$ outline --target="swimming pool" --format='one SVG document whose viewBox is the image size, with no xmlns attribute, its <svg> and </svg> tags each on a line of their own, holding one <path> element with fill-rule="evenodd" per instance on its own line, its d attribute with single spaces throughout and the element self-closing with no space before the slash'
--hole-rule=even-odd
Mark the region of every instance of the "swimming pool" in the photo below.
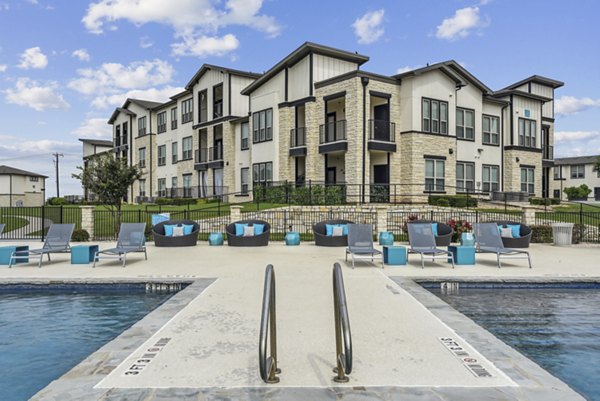
<svg viewBox="0 0 600 401">
<path fill-rule="evenodd" d="M 512 288 L 501 285 L 489 286 L 495 288 L 478 288 L 472 284 L 466 285 L 461 284 L 457 292 L 446 294 L 441 292 L 439 284 L 434 285 L 426 284 L 426 288 L 505 342 L 518 350 L 589 399 L 600 401 L 600 359 L 600 285 L 543 286 L 527 285 L 520 288 Z"/>
<path fill-rule="evenodd" d="M 143 284 L 120 286 L 47 286 L 42 290 L 34 286 L 30 287 L 0 286 L 0 389 L 1 399 L 15 401 L 26 400 L 66 372 L 100 347 L 120 334 L 170 297 L 172 292 L 147 293 Z"/>
</svg>

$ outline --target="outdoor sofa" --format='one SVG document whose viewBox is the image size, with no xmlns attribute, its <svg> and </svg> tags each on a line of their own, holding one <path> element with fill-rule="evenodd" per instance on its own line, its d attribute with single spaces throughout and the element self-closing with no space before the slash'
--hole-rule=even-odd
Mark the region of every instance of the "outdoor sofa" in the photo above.
<svg viewBox="0 0 600 401">
<path fill-rule="evenodd" d="M 229 246 L 246 247 L 250 247 L 267 246 L 269 241 L 270 233 L 270 225 L 268 222 L 261 220 L 250 219 L 233 222 L 226 227 L 226 231 L 227 241 Z M 257 224 L 263 225 L 263 232 L 258 234 L 254 234 L 250 236 L 244 236 L 242 231 L 242 235 L 237 235 L 241 233 L 236 231 L 236 224 L 243 226 L 253 227 Z"/>
<path fill-rule="evenodd" d="M 174 247 L 195 246 L 197 243 L 200 226 L 197 222 L 190 220 L 169 220 L 157 224 L 152 228 L 152 232 L 155 246 L 160 247 Z M 166 235 L 165 229 L 165 225 L 185 226 L 194 226 L 190 234 L 178 236 Z"/>
<path fill-rule="evenodd" d="M 346 225 L 355 224 L 354 222 L 347 220 L 343 220 L 339 219 L 337 220 L 328 220 L 319 222 L 313 225 L 313 230 L 315 245 L 320 246 L 333 247 L 337 247 L 348 246 L 348 235 L 332 236 L 334 235 L 327 235 L 326 225 Z"/>
<path fill-rule="evenodd" d="M 434 233 L 436 246 L 440 247 L 441 246 L 449 246 L 451 242 L 454 232 L 452 228 L 448 224 L 436 221 L 430 220 L 416 220 L 414 221 L 409 221 L 408 224 L 430 224 L 437 223 L 437 233 L 438 234 Z"/>
<path fill-rule="evenodd" d="M 519 238 L 510 238 L 502 236 L 502 240 L 504 247 L 509 248 L 528 248 L 531 240 L 532 232 L 531 228 L 519 222 L 511 221 L 506 221 L 503 220 L 499 221 L 493 221 L 499 226 L 505 228 L 509 225 L 519 225 Z"/>
</svg>

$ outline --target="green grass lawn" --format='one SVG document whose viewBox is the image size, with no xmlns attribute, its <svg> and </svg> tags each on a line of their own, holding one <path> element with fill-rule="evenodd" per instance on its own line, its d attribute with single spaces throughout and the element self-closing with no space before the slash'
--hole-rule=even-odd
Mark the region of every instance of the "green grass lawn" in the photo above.
<svg viewBox="0 0 600 401">
<path fill-rule="evenodd" d="M 4 233 L 5 233 L 18 229 L 27 225 L 29 221 L 23 218 L 12 216 L 2 216 L 1 218 L 0 216 L 0 221 L 5 224 Z"/>
</svg>

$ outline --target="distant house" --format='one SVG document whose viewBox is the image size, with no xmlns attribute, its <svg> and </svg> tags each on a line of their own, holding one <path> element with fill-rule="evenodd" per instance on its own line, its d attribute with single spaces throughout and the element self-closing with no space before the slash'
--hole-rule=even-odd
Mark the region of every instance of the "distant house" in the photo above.
<svg viewBox="0 0 600 401">
<path fill-rule="evenodd" d="M 590 195 L 589 199 L 600 201 L 600 171 L 594 171 L 594 167 L 597 162 L 600 155 L 593 155 L 591 156 L 586 156 L 559 158 L 555 159 L 554 176 L 555 185 L 554 186 L 554 197 L 563 199 L 567 198 L 564 192 L 564 188 L 578 186 L 585 184 L 593 191 Z"/>
<path fill-rule="evenodd" d="M 45 180 L 47 176 L 3 165 L 0 165 L 0 206 L 6 207 L 11 206 L 42 206 L 44 203 Z"/>
<path fill-rule="evenodd" d="M 83 164 L 85 169 L 92 162 L 94 158 L 111 151 L 113 147 L 113 141 L 109 140 L 89 139 L 79 139 L 83 144 Z M 84 187 L 84 200 L 90 201 L 94 201 L 94 194 L 89 193 Z"/>
</svg>

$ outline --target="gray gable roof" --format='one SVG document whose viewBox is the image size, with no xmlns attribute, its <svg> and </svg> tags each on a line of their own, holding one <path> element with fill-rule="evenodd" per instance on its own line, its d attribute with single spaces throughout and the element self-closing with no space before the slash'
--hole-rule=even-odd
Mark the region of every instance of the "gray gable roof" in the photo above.
<svg viewBox="0 0 600 401">
<path fill-rule="evenodd" d="M 0 165 L 0 175 L 11 175 L 30 176 L 37 177 L 48 178 L 47 176 L 27 171 L 19 169 L 4 165 Z"/>
<path fill-rule="evenodd" d="M 593 155 L 591 156 L 579 156 L 573 157 L 557 158 L 556 157 L 554 161 L 555 165 L 571 165 L 590 164 L 594 164 L 599 160 L 600 155 Z"/>
<path fill-rule="evenodd" d="M 112 147 L 113 147 L 113 142 L 110 140 L 90 139 L 88 139 L 80 138 L 79 141 L 93 145 L 97 146 Z"/>
<path fill-rule="evenodd" d="M 190 80 L 186 86 L 186 90 L 191 90 L 192 86 L 209 70 L 215 70 L 225 72 L 234 75 L 249 78 L 255 79 L 260 78 L 262 74 L 258 73 L 243 71 L 220 66 L 213 65 L 209 64 L 203 64 L 202 66 Z"/>
<path fill-rule="evenodd" d="M 538 75 L 534 75 L 510 85 L 502 89 L 505 90 L 515 89 L 525 84 L 531 82 L 538 83 L 543 85 L 548 86 L 554 89 L 564 86 L 564 82 L 545 77 Z"/>
</svg>

